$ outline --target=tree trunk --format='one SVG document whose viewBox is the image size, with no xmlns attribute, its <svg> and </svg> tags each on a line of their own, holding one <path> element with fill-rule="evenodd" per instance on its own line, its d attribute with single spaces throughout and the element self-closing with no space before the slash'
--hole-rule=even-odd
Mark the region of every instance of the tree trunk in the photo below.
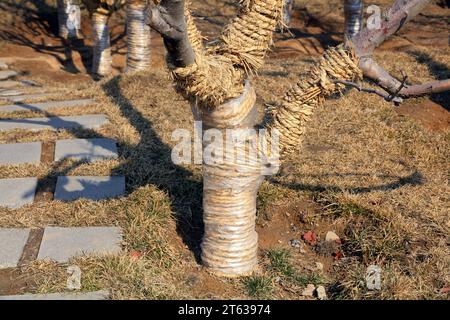
<svg viewBox="0 0 450 320">
<path fill-rule="evenodd" d="M 129 0 L 127 3 L 126 14 L 127 12 L 127 45 L 128 49 L 127 56 L 127 72 L 133 72 L 147 69 L 150 65 L 151 59 L 151 48 L 150 27 L 145 22 L 145 10 L 146 6 L 144 2 L 139 0 Z"/>
<path fill-rule="evenodd" d="M 80 27 L 80 9 L 78 5 L 72 3 L 71 0 L 57 0 L 57 12 L 58 16 L 59 36 L 65 39 L 70 38 L 76 38 L 80 35 L 78 34 Z"/>
<path fill-rule="evenodd" d="M 67 20 L 68 16 L 66 12 L 66 8 L 68 3 L 68 0 L 57 0 L 57 11 L 58 17 L 59 35 L 60 37 L 65 39 L 67 38 L 69 33 L 67 25 Z"/>
<path fill-rule="evenodd" d="M 363 14 L 364 4 L 363 0 L 345 0 L 344 4 L 345 24 L 345 39 L 349 39 L 358 33 L 362 29 L 363 23 Z"/>
<path fill-rule="evenodd" d="M 109 17 L 108 15 L 103 14 L 95 12 L 92 16 L 93 26 L 93 52 L 92 73 L 97 74 L 101 76 L 105 76 L 111 73 L 111 68 L 112 60 L 111 56 L 110 39 L 110 34 L 108 25 L 107 25 Z"/>
<path fill-rule="evenodd" d="M 231 277 L 242 276 L 251 274 L 257 264 L 258 235 L 255 230 L 256 208 L 256 200 L 257 192 L 262 181 L 261 169 L 258 159 L 250 156 L 250 161 L 243 161 L 249 154 L 246 150 L 249 141 L 246 129 L 254 129 L 257 122 L 257 111 L 255 105 L 256 96 L 252 87 L 247 83 L 245 91 L 240 97 L 231 100 L 210 111 L 202 110 L 202 117 L 203 133 L 207 133 L 209 129 L 214 129 L 228 139 L 221 140 L 221 146 L 214 149 L 219 163 L 210 160 L 208 149 L 210 145 L 204 139 L 203 144 L 203 218 L 205 231 L 202 243 L 202 261 L 209 271 L 217 275 Z M 230 129 L 234 129 L 233 133 L 237 139 L 229 139 Z"/>
<path fill-rule="evenodd" d="M 291 23 L 292 17 L 293 6 L 294 0 L 285 0 L 283 12 L 283 22 L 285 26 L 289 27 Z"/>
</svg>

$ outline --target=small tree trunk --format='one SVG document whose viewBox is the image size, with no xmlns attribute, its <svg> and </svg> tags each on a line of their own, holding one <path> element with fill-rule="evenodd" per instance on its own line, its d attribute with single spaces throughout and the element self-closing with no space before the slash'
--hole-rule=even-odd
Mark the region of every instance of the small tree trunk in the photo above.
<svg viewBox="0 0 450 320">
<path fill-rule="evenodd" d="M 108 15 L 103 14 L 95 12 L 92 16 L 93 26 L 93 52 L 92 73 L 97 74 L 101 76 L 105 76 L 111 73 L 111 68 L 112 60 L 111 56 L 110 39 L 110 34 L 108 25 L 107 25 L 109 17 Z"/>
<path fill-rule="evenodd" d="M 62 38 L 66 39 L 68 36 L 69 30 L 68 32 L 67 22 L 67 18 L 68 16 L 66 12 L 66 8 L 68 3 L 68 0 L 57 0 L 57 12 L 58 18 L 59 36 Z"/>
<path fill-rule="evenodd" d="M 256 208 L 256 198 L 259 187 L 263 179 L 258 161 L 243 163 L 243 159 L 246 155 L 245 136 L 236 137 L 241 141 L 223 142 L 222 147 L 217 148 L 219 163 L 212 163 L 208 160 L 207 143 L 203 141 L 203 216 L 205 231 L 202 243 L 202 261 L 209 271 L 217 275 L 231 277 L 248 275 L 252 273 L 257 263 L 258 236 L 255 230 Z M 227 129 L 253 129 L 257 121 L 257 111 L 255 105 L 256 96 L 254 90 L 247 84 L 246 89 L 242 96 L 217 107 L 212 111 L 202 111 L 203 131 L 213 128 L 221 132 L 223 137 L 227 137 Z M 235 134 L 239 135 L 238 131 L 234 130 Z"/>
<path fill-rule="evenodd" d="M 293 6 L 294 0 L 283 0 L 285 1 L 284 5 L 283 14 L 283 22 L 285 26 L 289 27 L 291 23 L 292 17 Z"/>
<path fill-rule="evenodd" d="M 143 1 L 129 0 L 127 3 L 126 14 L 127 12 L 127 45 L 128 49 L 127 54 L 127 72 L 133 72 L 147 69 L 150 65 L 151 59 L 151 48 L 150 27 L 145 22 L 145 10 L 146 6 Z"/>
<path fill-rule="evenodd" d="M 76 38 L 79 36 L 80 22 L 80 9 L 78 5 L 72 3 L 71 0 L 57 0 L 58 25 L 59 27 L 59 36 L 65 39 L 70 38 Z"/>
<path fill-rule="evenodd" d="M 363 23 L 363 14 L 364 4 L 363 0 L 345 0 L 344 4 L 345 24 L 345 39 L 349 39 L 358 33 L 362 29 Z"/>
</svg>

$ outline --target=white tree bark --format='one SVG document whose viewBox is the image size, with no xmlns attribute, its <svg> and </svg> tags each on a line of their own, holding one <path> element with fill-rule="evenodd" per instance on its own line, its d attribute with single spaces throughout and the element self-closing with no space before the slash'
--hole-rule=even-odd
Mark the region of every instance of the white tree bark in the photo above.
<svg viewBox="0 0 450 320">
<path fill-rule="evenodd" d="M 92 73 L 102 76 L 105 76 L 111 73 L 112 67 L 112 62 L 110 42 L 110 34 L 108 25 L 108 21 L 109 17 L 107 15 L 96 13 L 92 14 L 93 30 L 93 54 L 92 69 Z"/>
<path fill-rule="evenodd" d="M 75 38 L 79 36 L 80 24 L 80 9 L 78 5 L 72 3 L 71 0 L 57 0 L 57 12 L 58 16 L 59 36 L 65 39 L 70 38 Z"/>
<path fill-rule="evenodd" d="M 129 72 L 144 70 L 150 67 L 151 59 L 151 48 L 150 27 L 145 22 L 145 12 L 146 6 L 144 1 L 128 0 L 126 9 L 127 15 L 127 66 L 126 71 Z"/>
<path fill-rule="evenodd" d="M 362 29 L 363 23 L 364 8 L 364 4 L 363 0 L 345 0 L 344 3 L 345 27 L 345 39 L 349 39 L 358 33 Z"/>
</svg>

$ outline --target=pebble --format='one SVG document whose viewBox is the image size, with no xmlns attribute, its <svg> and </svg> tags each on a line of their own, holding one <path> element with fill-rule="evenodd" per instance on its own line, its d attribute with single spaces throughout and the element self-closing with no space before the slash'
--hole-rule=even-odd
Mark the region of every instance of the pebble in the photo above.
<svg viewBox="0 0 450 320">
<path fill-rule="evenodd" d="M 324 287 L 325 286 L 319 285 L 316 290 L 317 298 L 320 300 L 326 300 L 327 298 L 326 291 Z"/>
<path fill-rule="evenodd" d="M 326 241 L 339 241 L 340 239 L 338 235 L 334 232 L 333 231 L 329 231 L 326 233 L 325 240 Z"/>
<path fill-rule="evenodd" d="M 320 262 L 315 262 L 316 270 L 321 271 L 322 271 L 324 267 L 322 263 Z"/>
<path fill-rule="evenodd" d="M 303 290 L 302 295 L 302 296 L 306 296 L 311 297 L 314 295 L 315 287 L 313 284 L 308 284 L 306 288 Z"/>
<path fill-rule="evenodd" d="M 299 240 L 295 239 L 290 239 L 292 240 L 289 240 L 290 247 L 291 246 L 295 248 L 300 248 L 301 246 L 301 242 Z"/>
</svg>

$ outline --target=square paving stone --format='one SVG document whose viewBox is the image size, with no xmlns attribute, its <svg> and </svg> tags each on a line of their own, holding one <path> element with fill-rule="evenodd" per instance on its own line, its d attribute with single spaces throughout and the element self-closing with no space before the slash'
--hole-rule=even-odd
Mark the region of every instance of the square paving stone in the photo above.
<svg viewBox="0 0 450 320">
<path fill-rule="evenodd" d="M 5 80 L 10 78 L 13 77 L 17 76 L 19 74 L 15 71 L 11 70 L 4 70 L 0 71 L 0 80 Z"/>
<path fill-rule="evenodd" d="M 1 144 L 0 145 L 0 165 L 14 165 L 28 163 L 39 163 L 41 156 L 41 142 L 32 142 L 28 143 Z"/>
<path fill-rule="evenodd" d="M 118 157 L 116 141 L 112 139 L 100 138 L 95 138 L 93 139 L 68 139 L 56 141 L 55 152 L 55 161 L 59 161 L 66 158 L 71 158 L 80 160 L 85 159 L 91 161 L 106 159 L 112 159 Z"/>
<path fill-rule="evenodd" d="M 80 99 L 78 100 L 52 101 L 48 102 L 36 103 L 19 103 L 8 105 L 0 105 L 0 112 L 6 112 L 4 113 L 23 111 L 43 111 L 54 108 L 71 107 L 75 107 L 88 105 L 94 103 L 94 100 L 90 99 Z"/>
<path fill-rule="evenodd" d="M 121 249 L 122 233 L 120 228 L 116 227 L 70 227 L 66 228 L 60 227 L 46 227 L 44 233 L 38 255 L 38 260 L 52 260 L 61 263 L 69 262 L 69 258 L 86 255 L 94 255 L 99 256 L 109 254 L 116 254 L 120 253 Z"/>
<path fill-rule="evenodd" d="M 5 131 L 18 129 L 35 131 L 47 129 L 50 130 L 71 129 L 78 128 L 91 129 L 98 128 L 108 122 L 108 117 L 104 114 L 91 114 L 93 115 L 73 116 L 43 118 L 36 118 L 14 119 L 0 120 L 0 131 Z"/>
<path fill-rule="evenodd" d="M 9 296 L 0 296 L 0 300 L 105 300 L 109 298 L 109 292 L 106 290 L 98 290 L 100 291 L 88 292 L 68 292 L 60 293 L 38 294 L 11 295 Z"/>
<path fill-rule="evenodd" d="M 19 261 L 22 255 L 23 250 L 27 242 L 29 235 L 30 229 L 18 229 L 14 228 L 8 229 L 4 228 L 0 228 L 0 268 L 10 268 L 17 267 Z"/>
<path fill-rule="evenodd" d="M 125 177 L 117 176 L 61 176 L 63 177 L 58 177 L 54 197 L 55 200 L 63 200 L 68 201 L 83 198 L 93 200 L 100 200 L 119 196 L 125 194 Z"/>
<path fill-rule="evenodd" d="M 18 208 L 22 206 L 33 202 L 37 186 L 38 179 L 33 177 L 31 178 L 20 178 L 4 179 L 0 179 L 0 206 L 11 208 Z"/>
</svg>

